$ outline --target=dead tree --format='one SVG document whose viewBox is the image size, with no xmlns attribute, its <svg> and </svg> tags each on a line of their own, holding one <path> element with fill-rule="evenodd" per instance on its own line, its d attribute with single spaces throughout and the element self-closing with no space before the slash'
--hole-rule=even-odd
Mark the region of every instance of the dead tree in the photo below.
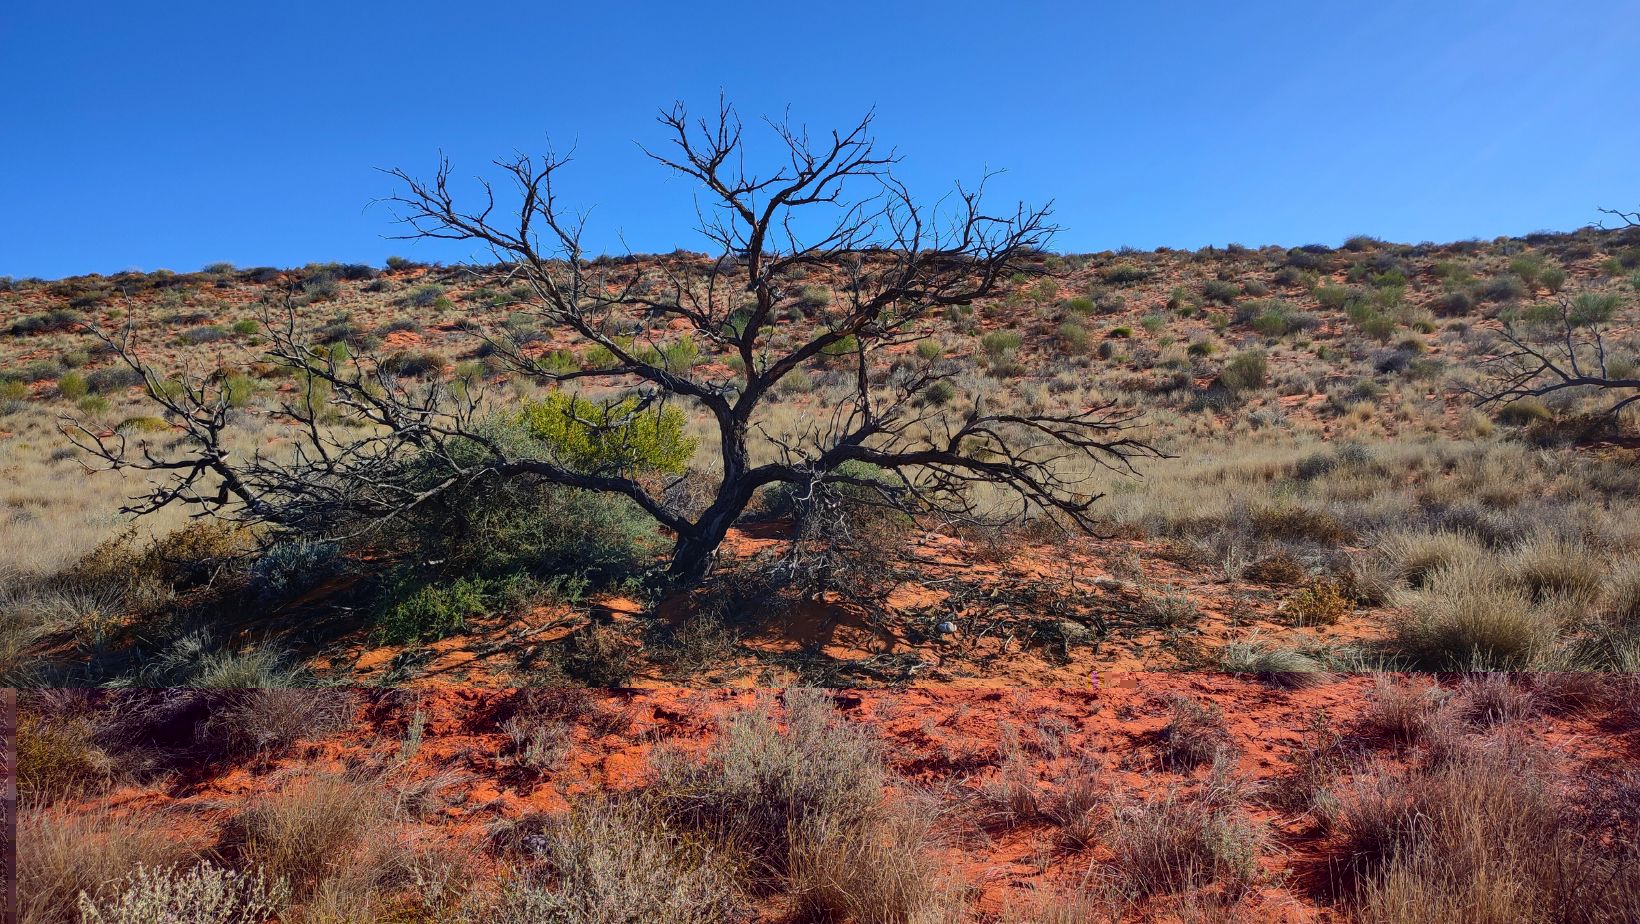
<svg viewBox="0 0 1640 924">
<path fill-rule="evenodd" d="M 312 530 L 389 520 L 480 478 L 527 479 L 627 497 L 676 537 L 668 571 L 682 581 L 699 579 L 732 525 L 762 488 L 784 483 L 800 493 L 825 483 L 857 484 L 912 513 L 977 517 L 972 486 L 1000 485 L 1018 500 L 1013 517 L 1046 511 L 1088 527 L 1097 468 L 1131 471 L 1135 459 L 1158 453 L 1131 433 L 1136 415 L 1112 403 L 1041 414 L 994 410 L 982 394 L 955 412 L 924 395 L 954 373 L 947 362 L 907 360 L 905 347 L 939 332 L 950 310 L 990 295 L 1017 273 L 1034 272 L 1054 232 L 1047 207 L 988 212 L 982 201 L 984 182 L 926 206 L 892 173 L 898 157 L 874 143 L 869 114 L 850 128 L 817 138 L 787 123 L 768 122 L 778 154 L 767 173 L 749 173 L 742 123 L 727 104 L 706 120 L 692 121 L 680 104 L 660 116 L 670 147 L 648 156 L 700 186 L 699 229 L 718 251 L 716 259 L 592 260 L 582 247 L 583 218 L 560 207 L 553 184 L 566 158 L 496 160 L 502 183 L 479 179 L 472 205 L 458 204 L 447 159 L 428 180 L 392 169 L 403 190 L 389 201 L 409 230 L 402 237 L 470 241 L 496 258 L 484 271 L 495 283 L 527 289 L 526 309 L 545 330 L 586 350 L 577 368 L 543 362 L 523 344 L 499 331 L 487 336 L 495 355 L 515 374 L 553 388 L 592 386 L 641 396 L 637 408 L 687 402 L 716 426 L 713 485 L 702 509 L 690 510 L 668 499 L 675 493 L 622 470 L 586 469 L 555 458 L 523 458 L 485 433 L 481 389 L 454 390 L 438 380 L 405 384 L 366 359 L 335 359 L 304 341 L 294 311 L 269 312 L 270 360 L 294 371 L 304 390 L 281 408 L 300 437 L 291 458 L 234 458 L 222 441 L 229 415 L 223 394 L 206 383 L 168 392 L 123 337 L 104 336 L 185 432 L 182 446 L 166 454 L 134 453 L 116 439 L 69 427 L 77 442 L 111 465 L 167 473 L 138 511 L 184 502 L 205 511 Z M 852 378 L 848 397 L 814 415 L 800 434 L 771 435 L 759 417 L 783 380 L 816 362 L 842 364 Z M 725 362 L 714 376 L 670 351 L 681 330 Z M 432 458 L 440 477 L 408 481 L 400 476 L 408 460 Z M 336 412 L 365 425 L 366 436 L 324 424 Z M 805 279 L 831 282 L 832 301 L 817 305 Z M 623 420 L 583 420 L 588 427 L 619 427 Z M 861 463 L 890 476 L 860 478 Z"/>
<path fill-rule="evenodd" d="M 1540 398 L 1563 392 L 1610 393 L 1617 397 L 1599 416 L 1614 422 L 1626 407 L 1640 400 L 1640 377 L 1635 376 L 1633 349 L 1622 360 L 1612 354 L 1607 327 L 1616 306 L 1615 298 L 1587 292 L 1558 296 L 1554 304 L 1505 321 L 1501 333 L 1503 350 L 1483 364 L 1491 374 L 1482 388 L 1470 390 L 1479 405 L 1504 404 L 1527 398 Z M 1640 228 L 1640 211 L 1629 212 L 1613 209 L 1599 209 L 1629 228 Z"/>
</svg>

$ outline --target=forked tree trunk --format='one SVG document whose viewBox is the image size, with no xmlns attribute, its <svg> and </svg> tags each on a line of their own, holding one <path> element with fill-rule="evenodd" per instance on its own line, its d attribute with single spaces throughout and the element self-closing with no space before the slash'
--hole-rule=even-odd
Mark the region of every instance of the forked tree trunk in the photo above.
<svg viewBox="0 0 1640 924">
<path fill-rule="evenodd" d="M 720 501 L 707 511 L 692 530 L 679 532 L 668 568 L 668 576 L 677 584 L 686 585 L 696 583 L 705 578 L 710 569 L 713 557 L 743 508 L 744 504 L 729 506 Z"/>
</svg>

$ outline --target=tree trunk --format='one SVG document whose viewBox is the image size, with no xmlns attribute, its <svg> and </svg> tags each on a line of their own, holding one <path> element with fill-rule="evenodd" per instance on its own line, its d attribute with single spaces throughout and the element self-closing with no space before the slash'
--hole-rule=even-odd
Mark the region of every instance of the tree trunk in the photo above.
<svg viewBox="0 0 1640 924">
<path fill-rule="evenodd" d="M 716 552 L 738 514 L 738 510 L 718 512 L 714 509 L 701 519 L 693 532 L 679 532 L 668 568 L 669 575 L 674 582 L 685 585 L 697 583 L 706 577 Z"/>
<path fill-rule="evenodd" d="M 676 541 L 668 567 L 668 575 L 675 584 L 687 586 L 703 580 L 708 573 L 715 546 L 710 546 L 697 535 L 680 533 Z"/>
</svg>

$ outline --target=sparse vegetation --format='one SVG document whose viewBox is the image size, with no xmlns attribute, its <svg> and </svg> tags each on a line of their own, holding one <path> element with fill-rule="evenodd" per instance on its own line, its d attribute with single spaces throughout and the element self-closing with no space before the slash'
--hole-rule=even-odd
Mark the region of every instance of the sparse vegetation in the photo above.
<svg viewBox="0 0 1640 924">
<path fill-rule="evenodd" d="M 1483 907 L 1493 920 L 1621 922 L 1631 905 L 1640 841 L 1631 810 L 1636 776 L 1615 758 L 1640 730 L 1627 716 L 1630 679 L 1585 677 L 1570 711 L 1565 674 L 1430 679 L 1325 675 L 1305 695 L 1329 703 L 1326 711 L 1293 708 L 1292 694 L 1223 675 L 1156 673 L 1101 690 L 966 691 L 602 692 L 577 689 L 400 691 L 373 693 L 358 728 L 310 729 L 312 747 L 286 747 L 275 765 L 249 751 L 191 769 L 181 788 L 146 756 L 168 728 L 150 691 L 73 694 L 74 709 L 107 745 L 116 777 L 64 797 L 24 799 L 19 854 L 24 921 L 332 921 L 341 913 L 384 919 L 612 924 L 633 920 L 728 924 L 777 908 L 799 920 L 902 922 L 983 920 L 1002 904 L 1008 922 L 1151 919 L 1189 909 L 1211 920 L 1262 920 L 1274 910 L 1327 913 L 1349 921 L 1417 921 L 1426 907 L 1451 920 Z M 1207 759 L 1173 762 L 1177 735 L 1154 735 L 1154 706 L 1172 702 L 1172 727 L 1214 727 Z M 524 727 L 553 727 L 554 763 L 526 762 L 508 745 Z M 187 731 L 221 726 L 234 699 L 193 700 Z M 137 714 L 146 737 L 107 737 Z M 1571 729 L 1604 728 L 1599 749 Z M 576 768 L 601 766 L 612 775 L 584 778 Z M 632 709 L 655 720 L 628 724 Z M 1106 750 L 1126 737 L 1132 752 Z"/>
</svg>

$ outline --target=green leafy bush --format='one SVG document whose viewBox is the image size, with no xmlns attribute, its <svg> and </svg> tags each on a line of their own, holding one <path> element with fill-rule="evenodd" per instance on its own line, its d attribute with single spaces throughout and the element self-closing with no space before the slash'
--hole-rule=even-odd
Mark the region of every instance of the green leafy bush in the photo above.
<svg viewBox="0 0 1640 924">
<path fill-rule="evenodd" d="M 1610 321 L 1615 314 L 1620 304 L 1620 300 L 1616 293 L 1604 292 L 1582 292 L 1572 299 L 1568 320 L 1574 326 L 1588 326 Z"/>
<path fill-rule="evenodd" d="M 490 582 L 482 578 L 461 577 L 449 582 L 422 583 L 413 576 L 414 568 L 400 573 L 387 595 L 387 600 L 377 620 L 377 631 L 382 640 L 394 644 L 406 644 L 444 637 L 465 630 L 468 620 L 490 612 L 493 589 Z"/>
<path fill-rule="evenodd" d="M 561 463 L 585 472 L 634 474 L 645 472 L 683 473 L 694 451 L 695 441 L 683 435 L 685 419 L 681 411 L 671 407 L 648 407 L 637 396 L 611 402 L 596 402 L 563 392 L 553 392 L 544 399 L 527 404 L 516 416 L 530 438 L 545 446 Z"/>
<path fill-rule="evenodd" d="M 1106 282 L 1115 285 L 1129 285 L 1144 281 L 1150 277 L 1151 273 L 1148 269 L 1131 264 L 1124 263 L 1115 265 L 1104 270 L 1101 275 Z"/>
<path fill-rule="evenodd" d="M 67 372 L 57 380 L 56 388 L 59 396 L 69 400 L 77 400 L 85 396 L 88 392 L 88 385 L 84 376 L 76 372 Z"/>
<path fill-rule="evenodd" d="M 1215 279 L 1203 284 L 1202 295 L 1206 301 L 1229 305 L 1242 293 L 1240 287 L 1233 282 Z"/>
<path fill-rule="evenodd" d="M 981 346 L 986 355 L 993 359 L 999 359 L 1016 350 L 1023 344 L 1023 337 L 1017 332 L 1004 330 L 987 333 L 981 339 Z"/>
<path fill-rule="evenodd" d="M 1265 354 L 1257 349 L 1234 354 L 1226 363 L 1219 377 L 1221 383 L 1232 392 L 1240 393 L 1263 387 L 1267 377 L 1267 359 Z"/>
</svg>

